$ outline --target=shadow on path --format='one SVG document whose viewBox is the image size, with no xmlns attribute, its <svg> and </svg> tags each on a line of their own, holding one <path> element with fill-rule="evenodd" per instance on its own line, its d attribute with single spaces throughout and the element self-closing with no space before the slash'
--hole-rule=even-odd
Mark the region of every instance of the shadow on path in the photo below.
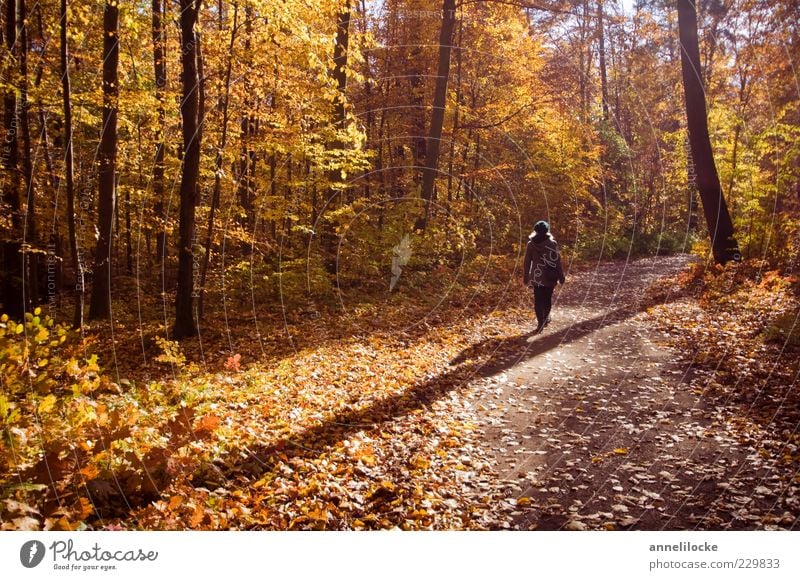
<svg viewBox="0 0 800 580">
<path fill-rule="evenodd" d="M 240 467 L 256 476 L 260 476 L 269 470 L 269 458 L 280 452 L 288 457 L 313 455 L 358 431 L 372 428 L 427 406 L 449 393 L 476 379 L 488 378 L 507 370 L 522 362 L 539 356 L 560 346 L 580 339 L 603 328 L 627 320 L 646 308 L 647 304 L 625 306 L 587 320 L 576 322 L 564 329 L 529 342 L 532 332 L 507 338 L 494 338 L 483 341 L 464 350 L 449 363 L 454 368 L 422 382 L 400 393 L 375 401 L 363 408 L 337 413 L 319 425 L 304 430 L 298 434 L 280 439 L 274 443 L 248 450 L 251 459 L 226 467 L 238 471 Z"/>
</svg>

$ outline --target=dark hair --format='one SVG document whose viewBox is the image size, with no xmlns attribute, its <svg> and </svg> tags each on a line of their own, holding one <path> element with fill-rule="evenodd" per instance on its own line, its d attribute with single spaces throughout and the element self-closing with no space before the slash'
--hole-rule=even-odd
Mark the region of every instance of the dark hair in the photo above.
<svg viewBox="0 0 800 580">
<path fill-rule="evenodd" d="M 550 228 L 548 222 L 541 220 L 536 223 L 533 228 L 534 232 L 542 234 L 548 233 Z"/>
</svg>

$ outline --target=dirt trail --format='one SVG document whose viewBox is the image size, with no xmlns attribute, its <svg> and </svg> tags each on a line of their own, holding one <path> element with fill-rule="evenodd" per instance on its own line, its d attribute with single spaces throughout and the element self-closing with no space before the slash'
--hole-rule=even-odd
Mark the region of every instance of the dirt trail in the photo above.
<svg viewBox="0 0 800 580">
<path fill-rule="evenodd" d="M 642 311 L 644 290 L 657 280 L 687 267 L 688 255 L 602 264 L 595 270 L 572 276 L 556 299 L 551 323 L 542 335 L 522 339 L 512 353 L 494 369 L 484 369 L 471 397 L 480 412 L 484 452 L 498 463 L 498 477 L 505 481 L 517 501 L 512 526 L 521 529 L 753 529 L 790 526 L 793 521 L 768 460 L 732 430 L 730 410 L 718 409 L 705 402 L 700 389 L 692 386 L 690 364 L 679 362 L 664 333 L 655 329 L 647 313 Z"/>
</svg>

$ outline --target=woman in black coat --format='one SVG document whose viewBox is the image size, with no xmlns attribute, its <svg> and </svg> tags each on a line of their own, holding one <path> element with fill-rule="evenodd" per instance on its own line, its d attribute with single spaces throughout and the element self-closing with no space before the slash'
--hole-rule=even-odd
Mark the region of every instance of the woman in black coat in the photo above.
<svg viewBox="0 0 800 580">
<path fill-rule="evenodd" d="M 535 225 L 527 243 L 523 272 L 525 286 L 533 285 L 535 310 L 537 319 L 537 328 L 533 334 L 539 334 L 550 321 L 550 314 L 553 290 L 557 283 L 564 284 L 565 278 L 557 243 L 549 232 L 549 224 L 545 221 L 539 221 Z"/>
</svg>

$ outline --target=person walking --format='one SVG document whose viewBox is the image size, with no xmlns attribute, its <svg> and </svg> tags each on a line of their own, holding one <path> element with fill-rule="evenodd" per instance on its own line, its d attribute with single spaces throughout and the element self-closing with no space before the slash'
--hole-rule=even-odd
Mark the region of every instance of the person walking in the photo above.
<svg viewBox="0 0 800 580">
<path fill-rule="evenodd" d="M 564 284 L 565 278 L 557 242 L 549 232 L 551 226 L 545 221 L 538 221 L 535 225 L 527 243 L 523 271 L 524 285 L 533 287 L 535 312 L 537 320 L 537 327 L 533 334 L 540 334 L 544 327 L 551 322 L 550 314 L 552 303 L 552 294 L 557 283 Z"/>
</svg>

